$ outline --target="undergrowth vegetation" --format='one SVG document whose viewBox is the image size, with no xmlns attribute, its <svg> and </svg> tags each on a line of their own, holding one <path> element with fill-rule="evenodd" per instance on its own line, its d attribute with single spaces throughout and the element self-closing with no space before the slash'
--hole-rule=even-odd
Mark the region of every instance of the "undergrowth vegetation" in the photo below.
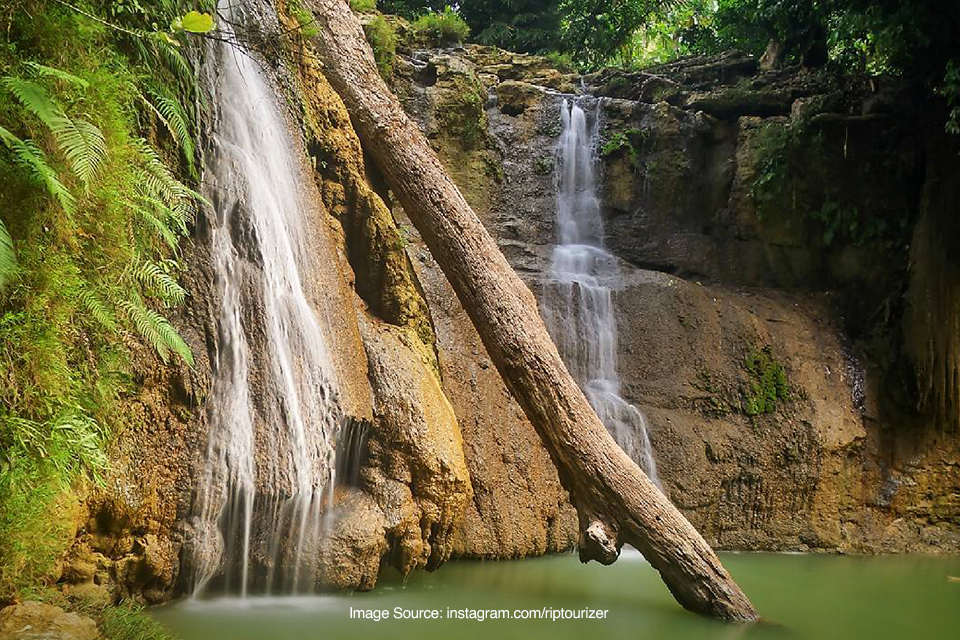
<svg viewBox="0 0 960 640">
<path fill-rule="evenodd" d="M 0 46 L 0 277 L 0 601 L 15 596 L 23 587 L 45 580 L 70 539 L 78 508 L 69 490 L 86 480 L 98 483 L 107 465 L 106 447 L 112 434 L 122 427 L 121 401 L 136 388 L 128 372 L 133 343 L 148 343 L 165 363 L 176 359 L 192 364 L 191 350 L 164 315 L 187 296 L 178 282 L 181 237 L 185 236 L 201 197 L 186 184 L 197 179 L 196 115 L 199 98 L 185 34 L 190 21 L 174 22 L 185 10 L 198 8 L 197 3 L 79 0 L 71 5 L 40 0 L 18 0 L 0 7 L 0 21 L 7 35 Z M 159 33 L 157 25 L 172 25 L 170 33 Z"/>
<path fill-rule="evenodd" d="M 396 57 L 397 35 L 394 27 L 382 15 L 376 15 L 364 25 L 364 31 L 367 39 L 371 46 L 380 75 L 388 82 L 392 81 Z"/>
<path fill-rule="evenodd" d="M 470 33 L 470 28 L 461 16 L 452 7 L 446 7 L 441 11 L 429 11 L 416 19 L 412 24 L 412 28 L 418 41 L 426 46 L 445 47 L 465 42 Z"/>
<path fill-rule="evenodd" d="M 784 367 L 774 357 L 770 346 L 754 349 L 745 357 L 744 366 L 750 377 L 744 396 L 743 409 L 747 415 L 754 416 L 775 411 L 779 402 L 788 399 L 789 395 L 788 381 Z"/>
</svg>

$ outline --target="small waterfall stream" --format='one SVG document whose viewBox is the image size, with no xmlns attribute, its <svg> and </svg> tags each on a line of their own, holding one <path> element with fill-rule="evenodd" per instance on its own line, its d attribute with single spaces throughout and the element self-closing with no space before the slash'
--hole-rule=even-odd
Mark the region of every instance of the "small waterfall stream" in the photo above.
<svg viewBox="0 0 960 640">
<path fill-rule="evenodd" d="M 192 592 L 196 596 L 212 590 L 244 596 L 250 593 L 293 593 L 312 590 L 316 580 L 316 561 L 324 529 L 323 510 L 333 488 L 335 472 L 334 445 L 341 419 L 336 397 L 335 373 L 319 322 L 304 290 L 304 266 L 306 262 L 305 211 L 296 178 L 299 174 L 292 145 L 272 89 L 254 60 L 225 42 L 214 49 L 207 68 L 215 126 L 204 178 L 216 212 L 211 231 L 216 283 L 223 300 L 218 323 L 218 349 L 214 359 L 208 447 L 193 506 Z M 230 15 L 231 22 L 244 23 L 243 9 L 220 0 L 220 13 Z"/>
<path fill-rule="evenodd" d="M 604 232 L 594 174 L 594 150 L 600 110 L 598 101 L 581 102 L 593 110 L 589 115 L 579 103 L 564 99 L 561 110 L 561 135 L 557 152 L 557 217 L 558 243 L 553 250 L 552 261 L 546 284 L 547 302 L 543 311 L 548 327 L 568 367 L 604 424 L 624 451 L 641 466 L 650 478 L 659 485 L 656 465 L 648 435 L 646 418 L 641 411 L 621 397 L 618 370 L 618 344 L 616 319 L 612 295 L 619 278 L 617 258 L 604 249 Z"/>
</svg>

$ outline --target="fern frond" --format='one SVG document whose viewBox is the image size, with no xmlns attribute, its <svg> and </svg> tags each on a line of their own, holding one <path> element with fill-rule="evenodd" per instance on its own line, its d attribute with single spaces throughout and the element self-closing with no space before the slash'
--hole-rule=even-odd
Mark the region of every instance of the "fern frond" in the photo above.
<svg viewBox="0 0 960 640">
<path fill-rule="evenodd" d="M 91 289 L 84 288 L 79 292 L 78 297 L 84 309 L 100 324 L 106 329 L 111 332 L 116 329 L 116 323 L 113 313 L 107 306 Z"/>
<path fill-rule="evenodd" d="M 165 125 L 180 148 L 187 162 L 191 173 L 196 173 L 195 164 L 195 145 L 190 130 L 189 119 L 181 104 L 174 97 L 155 91 L 150 91 L 154 101 L 153 103 L 148 102 L 155 113 L 159 114 L 161 120 Z"/>
<path fill-rule="evenodd" d="M 85 89 L 89 88 L 89 83 L 85 80 L 79 77 L 59 69 L 40 64 L 32 61 L 26 61 L 24 64 L 35 71 L 39 75 L 43 77 L 49 77 L 75 84 Z"/>
<path fill-rule="evenodd" d="M 142 157 L 144 165 L 144 173 L 141 177 L 141 183 L 146 193 L 170 202 L 175 198 L 194 200 L 201 203 L 207 203 L 206 199 L 199 193 L 191 189 L 175 178 L 173 174 L 153 147 L 143 138 L 133 141 Z"/>
<path fill-rule="evenodd" d="M 159 218 L 149 209 L 135 202 L 128 200 L 126 202 L 127 206 L 154 230 L 157 234 L 171 249 L 176 250 L 178 243 L 177 236 L 167 225 L 164 221 Z"/>
<path fill-rule="evenodd" d="M 145 260 L 133 265 L 132 271 L 134 278 L 157 294 L 160 299 L 166 302 L 179 305 L 185 300 L 186 292 L 177 282 L 162 266 L 152 261 Z"/>
<path fill-rule="evenodd" d="M 0 220 L 0 292 L 4 289 L 14 274 L 16 267 L 16 256 L 12 239 L 4 223 Z"/>
<path fill-rule="evenodd" d="M 192 90 L 195 88 L 196 80 L 194 72 L 184 56 L 180 52 L 177 48 L 166 42 L 158 41 L 157 45 L 161 56 L 166 66 L 176 78 L 183 82 L 184 86 Z"/>
<path fill-rule="evenodd" d="M 84 120 L 72 118 L 62 111 L 57 104 L 39 84 L 16 77 L 8 76 L 1 80 L 4 87 L 11 91 L 26 109 L 38 117 L 52 132 L 58 146 L 66 156 L 74 172 L 87 188 L 92 179 L 97 175 L 106 158 L 107 148 L 103 135 L 96 126 Z"/>
<path fill-rule="evenodd" d="M 96 126 L 86 120 L 69 118 L 65 113 L 61 112 L 48 123 L 60 148 L 69 162 L 73 171 L 88 189 L 90 183 L 100 172 L 106 160 L 107 154 L 107 146 L 102 133 Z"/>
<path fill-rule="evenodd" d="M 16 161 L 29 170 L 32 178 L 44 186 L 50 194 L 58 200 L 65 212 L 71 214 L 75 211 L 76 201 L 73 195 L 60 180 L 55 170 L 47 164 L 45 153 L 31 140 L 22 140 L 4 128 L 0 126 L 0 139 L 12 152 Z"/>
<path fill-rule="evenodd" d="M 189 365 L 193 366 L 193 358 L 191 350 L 173 326 L 160 314 L 147 307 L 139 296 L 135 292 L 129 300 L 124 300 L 120 304 L 131 320 L 139 334 L 153 347 L 164 362 L 168 362 L 171 352 L 179 356 Z"/>
<path fill-rule="evenodd" d="M 78 407 L 59 416 L 49 424 L 50 433 L 49 458 L 58 469 L 62 478 L 79 466 L 85 467 L 91 471 L 97 481 L 101 481 L 100 473 L 108 467 L 108 460 L 103 448 L 104 433 L 102 428 L 93 418 L 86 415 Z"/>
<path fill-rule="evenodd" d="M 57 104 L 47 93 L 43 87 L 33 82 L 12 76 L 6 76 L 0 80 L 0 84 L 10 91 L 26 109 L 35 115 L 46 124 L 56 116 L 60 114 L 60 110 Z"/>
<path fill-rule="evenodd" d="M 192 212 L 189 207 L 181 206 L 182 203 L 169 206 L 157 198 L 142 194 L 136 196 L 141 203 L 150 207 L 156 212 L 162 215 L 165 223 L 174 222 L 180 235 L 186 236 L 188 233 L 187 223 L 192 221 Z"/>
</svg>

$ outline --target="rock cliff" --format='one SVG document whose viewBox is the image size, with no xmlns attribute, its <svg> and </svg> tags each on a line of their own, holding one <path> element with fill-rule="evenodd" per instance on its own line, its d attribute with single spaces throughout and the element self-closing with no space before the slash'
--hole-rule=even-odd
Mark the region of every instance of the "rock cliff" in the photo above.
<svg viewBox="0 0 960 640">
<path fill-rule="evenodd" d="M 920 208 L 925 138 L 909 89 L 887 79 L 872 88 L 855 79 L 797 70 L 762 71 L 754 59 L 732 52 L 716 58 L 688 60 L 639 73 L 606 72 L 582 78 L 556 71 L 543 59 L 476 47 L 412 52 L 398 64 L 398 93 L 450 166 L 459 185 L 516 269 L 539 294 L 555 240 L 555 151 L 562 94 L 603 96 L 597 145 L 608 247 L 621 259 L 622 283 L 616 292 L 624 395 L 647 413 L 665 491 L 712 543 L 730 549 L 951 552 L 959 546 L 957 438 L 914 409 L 898 348 L 897 295 L 906 275 L 906 244 Z M 462 102 L 462 87 L 484 85 L 484 111 L 473 116 L 486 127 L 486 136 L 467 144 L 443 127 L 449 105 Z M 443 315 L 463 315 L 447 297 Z M 410 251 L 429 264 L 416 242 Z"/>
</svg>

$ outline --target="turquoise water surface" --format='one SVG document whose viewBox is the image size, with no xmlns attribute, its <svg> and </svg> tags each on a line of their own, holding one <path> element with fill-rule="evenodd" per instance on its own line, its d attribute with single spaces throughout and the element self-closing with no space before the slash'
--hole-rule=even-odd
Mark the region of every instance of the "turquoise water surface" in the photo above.
<svg viewBox="0 0 960 640">
<path fill-rule="evenodd" d="M 752 625 L 723 624 L 685 612 L 675 603 L 656 572 L 634 550 L 609 567 L 582 564 L 571 555 L 502 562 L 452 561 L 433 573 L 417 572 L 404 580 L 397 574 L 387 574 L 374 592 L 319 596 L 183 601 L 155 609 L 155 615 L 184 640 L 333 640 L 366 638 L 417 639 L 506 639 L 540 640 L 680 639 L 819 640 L 960 638 L 960 578 L 960 559 L 901 556 L 873 557 L 761 554 L 723 554 L 723 561 L 763 615 L 765 622 Z M 505 610 L 509 612 L 544 609 L 605 610 L 604 618 L 572 620 L 514 619 L 451 619 L 449 610 Z M 381 621 L 351 618 L 351 610 L 389 610 L 390 617 Z M 395 619 L 397 607 L 408 612 L 438 611 L 439 619 Z"/>
</svg>

